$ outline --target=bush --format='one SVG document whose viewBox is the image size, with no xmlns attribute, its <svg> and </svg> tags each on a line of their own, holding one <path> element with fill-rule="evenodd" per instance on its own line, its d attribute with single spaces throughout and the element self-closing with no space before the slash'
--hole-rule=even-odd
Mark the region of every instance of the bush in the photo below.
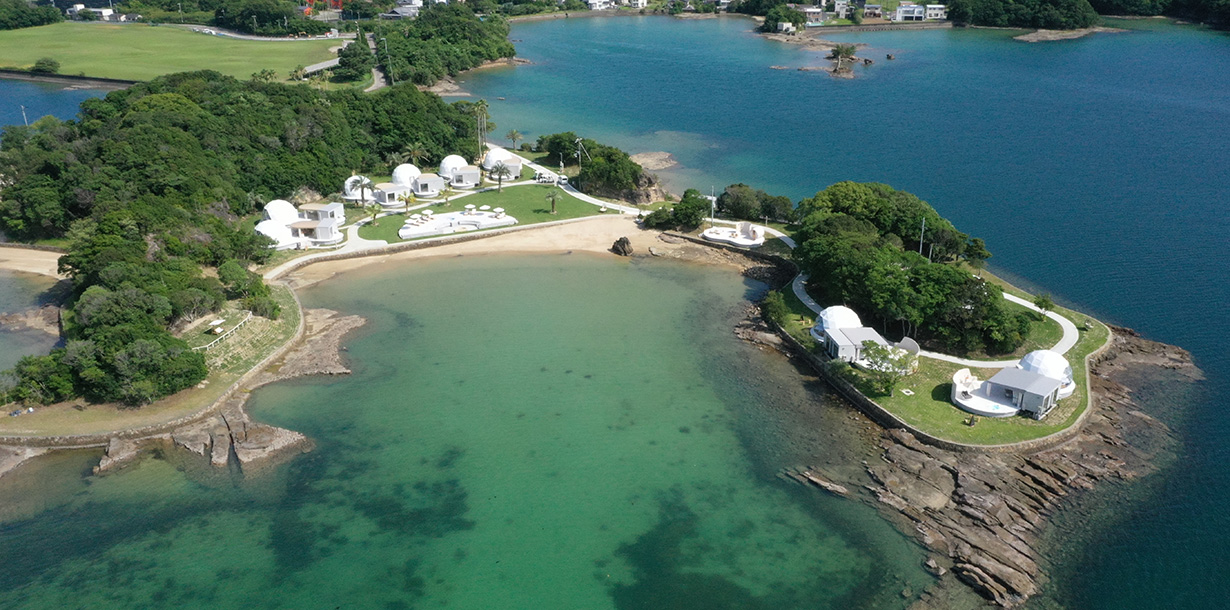
<svg viewBox="0 0 1230 610">
<path fill-rule="evenodd" d="M 260 316 L 270 319 L 277 319 L 280 315 L 280 305 L 269 296 L 259 296 L 247 298 L 243 300 L 243 306 L 254 314 Z"/>
<path fill-rule="evenodd" d="M 788 319 L 791 313 L 781 292 L 776 290 L 771 290 L 766 295 L 761 304 L 761 308 L 764 315 L 767 319 L 779 325 L 784 325 Z"/>
<path fill-rule="evenodd" d="M 30 69 L 31 72 L 45 74 L 55 74 L 59 72 L 61 66 L 59 62 L 52 58 L 39 58 Z"/>
</svg>

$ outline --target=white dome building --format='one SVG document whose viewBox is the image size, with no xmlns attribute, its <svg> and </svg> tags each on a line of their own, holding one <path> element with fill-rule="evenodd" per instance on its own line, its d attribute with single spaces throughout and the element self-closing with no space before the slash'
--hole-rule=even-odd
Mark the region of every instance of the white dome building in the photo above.
<svg viewBox="0 0 1230 610">
<path fill-rule="evenodd" d="M 448 155 L 440 163 L 438 175 L 446 180 L 450 180 L 457 171 L 468 165 L 465 159 L 458 155 Z"/>
<path fill-rule="evenodd" d="M 845 306 L 839 305 L 826 308 L 822 310 L 818 317 L 817 325 L 826 330 L 833 329 L 858 328 L 863 326 L 859 317 L 853 310 Z"/>
<path fill-rule="evenodd" d="M 272 247 L 278 250 L 282 250 L 297 247 L 299 241 L 292 236 L 291 230 L 287 224 L 275 219 L 268 219 L 262 221 L 256 225 L 255 230 L 259 234 L 267 236 L 275 242 Z"/>
<path fill-rule="evenodd" d="M 1028 371 L 1053 379 L 1063 381 L 1059 391 L 1059 398 L 1065 398 L 1073 393 L 1075 386 L 1072 369 L 1068 362 L 1062 355 L 1050 350 L 1036 350 L 1028 354 L 1020 360 L 1017 367 L 1023 370 Z"/>
<path fill-rule="evenodd" d="M 343 187 L 343 199 L 350 201 L 355 201 L 364 198 L 371 198 L 373 194 L 373 190 L 374 184 L 366 176 L 354 175 L 345 180 Z M 366 189 L 360 188 L 366 183 Z"/>
<path fill-rule="evenodd" d="M 288 201 L 279 199 L 275 199 L 267 203 L 264 208 L 264 221 L 272 221 L 284 225 L 288 225 L 298 220 L 299 216 L 298 212 L 294 206 Z"/>
<path fill-rule="evenodd" d="M 514 155 L 505 149 L 501 148 L 492 148 L 487 153 L 482 163 L 483 169 L 489 171 L 494 168 L 496 163 L 503 162 L 507 164 L 515 159 Z"/>
<path fill-rule="evenodd" d="M 409 187 L 413 184 L 414 179 L 421 175 L 421 171 L 415 166 L 411 164 L 400 164 L 392 171 L 392 183 L 399 186 Z"/>
</svg>

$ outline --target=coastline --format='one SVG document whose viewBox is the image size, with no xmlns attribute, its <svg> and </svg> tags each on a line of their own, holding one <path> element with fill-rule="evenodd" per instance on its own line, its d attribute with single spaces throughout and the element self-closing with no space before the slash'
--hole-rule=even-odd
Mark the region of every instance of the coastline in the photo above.
<svg viewBox="0 0 1230 610">
<path fill-rule="evenodd" d="M 37 74 L 21 70 L 7 69 L 0 69 L 0 79 L 4 79 L 67 85 L 66 89 L 94 89 L 108 91 L 122 90 L 140 82 L 135 81 L 97 77 L 56 74 Z"/>
<path fill-rule="evenodd" d="M 925 565 L 937 579 L 911 608 L 915 610 L 949 607 L 952 601 L 973 591 L 1001 607 L 1013 607 L 1034 595 L 1045 576 L 1036 546 L 1050 514 L 1073 491 L 1088 489 L 1104 479 L 1129 480 L 1153 472 L 1152 453 L 1127 443 L 1124 430 L 1169 438 L 1169 429 L 1144 413 L 1131 401 L 1131 388 L 1112 379 L 1113 373 L 1133 364 L 1170 369 L 1197 379 L 1199 373 L 1183 350 L 1141 339 L 1127 329 L 1118 329 L 1087 375 L 1092 403 L 1071 430 L 1070 440 L 1040 449 L 950 451 L 924 442 L 903 429 L 882 423 L 869 442 L 881 455 L 881 462 L 850 470 L 850 464 L 820 463 L 782 472 L 783 476 L 817 488 L 816 493 L 831 493 L 875 505 L 886 519 L 932 552 Z M 263 385 L 305 376 L 348 374 L 341 342 L 367 320 L 325 309 L 303 309 L 295 292 L 346 273 L 428 258 L 517 254 L 610 256 L 613 240 L 627 236 L 637 259 L 670 258 L 687 262 L 723 265 L 773 285 L 789 284 L 782 267 L 761 260 L 766 255 L 713 245 L 639 227 L 630 216 L 593 216 L 584 220 L 432 247 L 337 260 L 309 261 L 279 278 L 290 290 L 302 315 L 295 336 L 247 373 L 215 402 L 171 424 L 95 435 L 90 438 L 4 438 L 0 451 L 0 477 L 27 461 L 56 449 L 107 447 L 94 474 L 115 471 L 153 451 L 186 451 L 218 468 L 233 464 L 244 472 L 262 469 L 315 447 L 304 434 L 252 421 L 244 409 L 252 392 Z M 754 306 L 733 332 L 744 340 L 788 353 Z M 55 253 L 40 253 L 46 271 L 46 260 Z"/>
</svg>

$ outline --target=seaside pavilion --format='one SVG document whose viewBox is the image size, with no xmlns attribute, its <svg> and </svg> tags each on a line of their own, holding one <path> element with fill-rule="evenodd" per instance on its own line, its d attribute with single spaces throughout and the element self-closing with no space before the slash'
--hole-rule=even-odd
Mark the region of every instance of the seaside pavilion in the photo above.
<svg viewBox="0 0 1230 610">
<path fill-rule="evenodd" d="M 1014 366 L 1004 368 L 986 381 L 978 380 L 967 367 L 954 374 L 950 401 L 963 410 L 976 415 L 990 417 L 1008 417 L 1021 414 L 1037 419 L 1042 419 L 1057 405 L 1058 401 L 1072 395 L 1075 389 L 1072 369 L 1063 356 L 1050 350 L 1037 350 L 1028 354 Z"/>
</svg>

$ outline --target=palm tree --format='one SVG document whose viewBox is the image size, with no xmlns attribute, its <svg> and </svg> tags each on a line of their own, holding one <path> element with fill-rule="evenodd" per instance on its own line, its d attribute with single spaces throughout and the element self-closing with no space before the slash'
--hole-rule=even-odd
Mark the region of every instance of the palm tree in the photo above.
<svg viewBox="0 0 1230 610">
<path fill-rule="evenodd" d="M 307 79 L 307 72 L 304 66 L 300 65 L 295 68 L 289 75 L 290 79 L 296 81 L 301 81 Z"/>
<path fill-rule="evenodd" d="M 417 141 L 403 148 L 403 153 L 417 166 L 423 158 L 425 158 L 428 154 L 423 143 Z"/>
<path fill-rule="evenodd" d="M 360 190 L 360 206 L 365 207 L 367 202 L 366 197 L 367 191 L 371 189 L 373 185 L 372 181 L 366 177 L 362 177 L 357 185 Z"/>
<path fill-rule="evenodd" d="M 403 202 L 404 211 L 408 212 L 410 207 L 416 203 L 416 198 L 413 192 L 408 192 L 399 196 L 398 199 Z"/>
<path fill-rule="evenodd" d="M 515 150 L 518 144 L 518 142 L 524 139 L 524 136 L 518 131 L 514 129 L 509 131 L 505 136 L 512 144 L 512 148 Z"/>
<path fill-rule="evenodd" d="M 445 195 L 444 204 L 446 207 L 451 206 L 450 198 L 454 191 L 451 183 L 445 183 L 444 194 Z"/>
<path fill-rule="evenodd" d="M 555 216 L 556 212 L 556 205 L 562 194 L 558 189 L 552 188 L 548 193 L 545 198 L 551 205 L 551 209 L 550 213 Z"/>
<path fill-rule="evenodd" d="M 404 152 L 391 152 L 385 155 L 385 162 L 390 168 L 394 168 L 399 165 L 406 162 L 408 159 L 408 155 Z"/>
<path fill-rule="evenodd" d="M 379 204 L 373 203 L 364 206 L 364 211 L 371 216 L 370 224 L 375 225 L 375 222 L 378 215 L 381 212 L 382 208 Z"/>
<path fill-rule="evenodd" d="M 502 183 L 504 179 L 509 179 L 513 178 L 511 169 L 504 162 L 500 161 L 501 162 L 496 162 L 492 168 L 491 172 L 497 178 L 498 190 L 497 192 L 502 192 Z"/>
<path fill-rule="evenodd" d="M 471 106 L 471 111 L 476 119 L 477 134 L 480 152 L 485 148 L 490 117 L 489 110 L 489 105 L 485 99 L 481 99 Z"/>
</svg>

